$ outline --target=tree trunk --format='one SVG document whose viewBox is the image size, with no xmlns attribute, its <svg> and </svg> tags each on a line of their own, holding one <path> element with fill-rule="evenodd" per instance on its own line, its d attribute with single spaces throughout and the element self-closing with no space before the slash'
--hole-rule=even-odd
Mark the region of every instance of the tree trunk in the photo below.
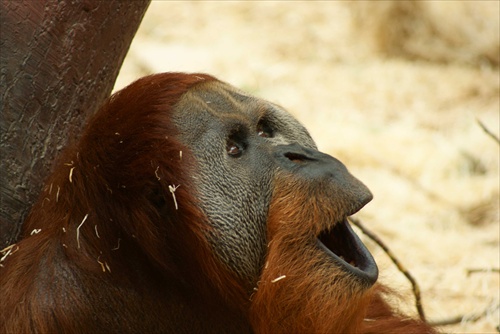
<svg viewBox="0 0 500 334">
<path fill-rule="evenodd" d="M 75 139 L 81 131 L 82 126 L 110 93 L 132 39 L 151 0 L 122 1 L 118 0 L 76 0 L 72 1 L 42 0 L 11 1 L 1 0 L 0 19 L 0 93 L 0 249 L 16 241 L 22 223 L 41 190 L 45 179 L 50 171 L 55 158 L 68 141 Z"/>
</svg>

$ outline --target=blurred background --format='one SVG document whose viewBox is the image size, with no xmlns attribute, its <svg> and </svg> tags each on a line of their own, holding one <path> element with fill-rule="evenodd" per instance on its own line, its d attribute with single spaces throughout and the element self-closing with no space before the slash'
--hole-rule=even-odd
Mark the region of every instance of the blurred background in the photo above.
<svg viewBox="0 0 500 334">
<path fill-rule="evenodd" d="M 463 322 L 444 328 L 448 333 L 494 333 L 499 323 L 500 282 L 498 270 L 500 263 L 499 173 L 500 145 L 478 125 L 478 120 L 496 136 L 500 133 L 500 44 L 500 1 L 310 1 L 251 1 L 243 2 L 215 1 L 153 1 L 132 44 L 116 84 L 115 91 L 146 74 L 169 71 L 206 72 L 260 97 L 282 105 L 298 118 L 309 130 L 321 150 L 338 158 L 373 191 L 375 199 L 357 215 L 366 226 L 383 239 L 421 285 L 424 307 L 430 321 L 465 315 Z M 364 238 L 379 263 L 382 281 L 402 291 L 406 299 L 400 306 L 412 314 L 416 314 L 410 285 L 378 246 Z M 478 321 L 468 316 L 484 314 Z"/>
</svg>

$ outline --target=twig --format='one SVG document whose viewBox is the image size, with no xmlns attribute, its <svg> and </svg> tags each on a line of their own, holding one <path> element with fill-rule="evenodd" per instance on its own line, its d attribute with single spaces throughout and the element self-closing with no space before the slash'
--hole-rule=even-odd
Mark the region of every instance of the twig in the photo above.
<svg viewBox="0 0 500 334">
<path fill-rule="evenodd" d="M 468 276 L 474 273 L 500 273 L 500 268 L 470 268 L 472 269 L 467 269 L 467 276 Z"/>
<path fill-rule="evenodd" d="M 421 299 L 421 291 L 419 286 L 415 279 L 411 274 L 401 263 L 394 255 L 392 252 L 379 237 L 369 230 L 363 225 L 359 219 L 353 217 L 349 217 L 349 221 L 353 223 L 356 226 L 366 235 L 382 248 L 389 257 L 394 264 L 405 277 L 410 281 L 415 298 L 416 307 L 419 315 L 420 319 L 425 322 L 426 320 Z"/>
<path fill-rule="evenodd" d="M 495 305 L 497 306 L 487 308 L 483 311 L 479 313 L 472 314 L 466 315 L 459 315 L 445 319 L 439 320 L 431 321 L 428 323 L 432 326 L 442 326 L 451 325 L 463 322 L 463 321 L 474 322 L 480 319 L 485 316 L 490 312 L 492 312 L 498 308 L 500 307 L 500 304 Z"/>
<path fill-rule="evenodd" d="M 500 138 L 498 137 L 489 130 L 477 117 L 476 120 L 479 125 L 486 134 L 488 135 L 500 145 Z"/>
</svg>

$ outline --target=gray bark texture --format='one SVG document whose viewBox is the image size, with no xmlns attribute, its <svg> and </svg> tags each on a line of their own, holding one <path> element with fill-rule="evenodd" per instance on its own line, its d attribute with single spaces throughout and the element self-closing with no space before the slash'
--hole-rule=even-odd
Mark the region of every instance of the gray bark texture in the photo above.
<svg viewBox="0 0 500 334">
<path fill-rule="evenodd" d="M 16 241 L 20 231 L 21 225 L 39 194 L 59 152 L 68 142 L 77 138 L 86 120 L 110 94 L 121 65 L 150 1 L 146 0 L 125 1 L 119 0 L 76 0 L 72 1 L 44 0 L 1 0 L 0 19 L 0 249 Z"/>
</svg>

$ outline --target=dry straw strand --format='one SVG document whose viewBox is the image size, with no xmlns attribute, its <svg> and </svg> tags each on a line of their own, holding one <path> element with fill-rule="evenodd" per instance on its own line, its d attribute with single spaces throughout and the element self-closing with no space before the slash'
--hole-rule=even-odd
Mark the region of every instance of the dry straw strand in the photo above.
<svg viewBox="0 0 500 334">
<path fill-rule="evenodd" d="M 174 201 L 175 209 L 178 210 L 178 205 L 176 199 L 175 192 L 180 185 L 174 186 L 176 185 L 169 185 L 169 190 L 171 193 Z"/>
<path fill-rule="evenodd" d="M 79 225 L 76 230 L 76 234 L 77 244 L 78 249 L 80 249 L 79 235 L 79 231 L 81 227 L 84 223 L 88 217 L 89 214 L 87 213 L 80 224 Z"/>
</svg>

